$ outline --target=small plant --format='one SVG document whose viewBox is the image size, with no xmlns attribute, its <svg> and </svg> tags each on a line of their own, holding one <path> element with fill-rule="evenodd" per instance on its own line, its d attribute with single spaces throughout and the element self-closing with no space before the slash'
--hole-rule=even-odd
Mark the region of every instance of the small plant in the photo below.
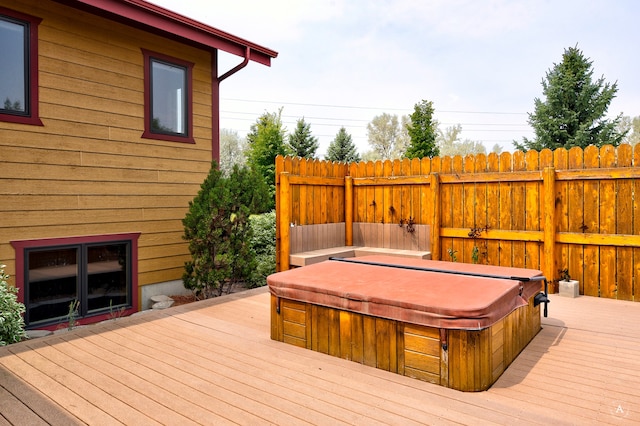
<svg viewBox="0 0 640 426">
<path fill-rule="evenodd" d="M 457 256 L 457 251 L 452 248 L 449 248 L 448 251 L 448 253 L 450 257 L 452 262 L 456 262 L 458 261 Z"/>
<path fill-rule="evenodd" d="M 472 227 L 467 235 L 474 240 L 474 244 L 471 255 L 473 265 L 474 264 L 478 264 L 480 261 L 480 256 L 481 254 L 486 257 L 487 252 L 486 245 L 486 241 L 484 242 L 485 246 L 483 251 L 481 252 L 478 246 L 477 241 L 481 236 L 482 232 L 487 232 L 490 228 L 488 224 L 483 227 Z"/>
<path fill-rule="evenodd" d="M 4 346 L 8 344 L 15 343 L 27 338 L 24 328 L 24 321 L 23 314 L 25 310 L 24 304 L 18 302 L 16 294 L 18 290 L 14 287 L 10 287 L 7 282 L 9 277 L 4 271 L 5 265 L 0 265 L 0 346 Z"/>
<path fill-rule="evenodd" d="M 77 319 L 79 315 L 78 309 L 79 309 L 79 300 L 75 300 L 71 302 L 69 306 L 69 310 L 67 316 L 67 330 L 71 330 L 77 326 Z"/>
<path fill-rule="evenodd" d="M 113 303 L 111 298 L 109 304 L 109 318 L 113 320 L 120 318 L 124 315 L 125 310 L 126 310 L 124 306 L 121 307 L 117 309 L 113 307 Z"/>
<path fill-rule="evenodd" d="M 567 281 L 567 282 L 571 281 L 571 276 L 570 276 L 568 268 L 564 268 L 564 269 L 559 270 L 561 281 Z"/>
<path fill-rule="evenodd" d="M 471 255 L 472 261 L 473 264 L 478 264 L 479 262 L 479 247 L 476 245 L 473 246 Z"/>
<path fill-rule="evenodd" d="M 399 227 L 403 228 L 406 223 L 406 232 L 411 233 L 415 232 L 415 222 L 413 218 L 414 217 L 409 217 L 409 219 L 405 219 L 401 218 L 399 221 Z"/>
</svg>

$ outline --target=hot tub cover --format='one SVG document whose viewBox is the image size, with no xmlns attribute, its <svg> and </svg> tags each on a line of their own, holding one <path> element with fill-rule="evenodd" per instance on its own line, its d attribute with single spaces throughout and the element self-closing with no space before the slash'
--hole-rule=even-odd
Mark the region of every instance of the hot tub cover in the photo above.
<svg viewBox="0 0 640 426">
<path fill-rule="evenodd" d="M 479 330 L 490 326 L 517 308 L 528 304 L 528 299 L 540 291 L 540 281 L 529 281 L 537 277 L 542 277 L 542 273 L 536 270 L 403 258 L 387 256 L 364 256 L 353 260 L 367 263 L 354 263 L 329 260 L 315 264 L 276 273 L 266 277 L 270 292 L 277 297 L 420 325 L 441 328 Z M 516 279 L 489 278 L 373 265 L 368 263 L 390 264 L 520 278 Z"/>
</svg>

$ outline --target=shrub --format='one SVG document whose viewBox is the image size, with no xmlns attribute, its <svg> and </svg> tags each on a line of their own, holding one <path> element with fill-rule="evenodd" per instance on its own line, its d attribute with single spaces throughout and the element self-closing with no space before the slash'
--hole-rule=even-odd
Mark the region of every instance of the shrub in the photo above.
<svg viewBox="0 0 640 426">
<path fill-rule="evenodd" d="M 250 222 L 253 232 L 253 237 L 251 241 L 251 245 L 256 255 L 257 267 L 247 283 L 247 286 L 251 288 L 265 285 L 267 276 L 275 272 L 276 266 L 275 234 L 276 222 L 276 216 L 274 211 L 258 215 L 251 215 Z"/>
<path fill-rule="evenodd" d="M 24 320 L 23 315 L 25 311 L 25 306 L 21 303 L 17 301 L 17 288 L 9 286 L 7 281 L 9 277 L 4 271 L 4 265 L 0 265 L 0 346 L 4 346 L 8 344 L 19 342 L 27 337 L 24 327 Z"/>
<path fill-rule="evenodd" d="M 189 241 L 189 250 L 193 259 L 185 263 L 185 271 L 182 276 L 185 288 L 192 290 L 198 298 L 214 297 L 230 290 L 234 283 L 249 281 L 257 266 L 254 251 L 251 246 L 253 230 L 249 224 L 249 215 L 264 210 L 266 203 L 266 189 L 258 176 L 246 167 L 235 166 L 228 178 L 224 177 L 213 161 L 211 169 L 198 194 L 189 205 L 189 210 L 183 221 L 185 231 L 184 239 Z"/>
</svg>

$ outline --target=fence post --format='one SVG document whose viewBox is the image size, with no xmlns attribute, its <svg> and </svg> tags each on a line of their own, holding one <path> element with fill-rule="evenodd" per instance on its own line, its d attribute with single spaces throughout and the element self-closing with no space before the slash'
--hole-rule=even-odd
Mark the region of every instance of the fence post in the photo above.
<svg viewBox="0 0 640 426">
<path fill-rule="evenodd" d="M 543 174 L 544 204 L 544 258 L 543 273 L 549 282 L 553 281 L 555 274 L 555 237 L 556 231 L 555 184 L 555 171 L 554 167 L 545 167 Z"/>
<path fill-rule="evenodd" d="M 279 227 L 280 229 L 280 271 L 284 271 L 289 269 L 290 241 L 290 213 L 291 206 L 290 193 L 289 172 L 280 172 L 280 189 L 279 193 L 280 197 L 279 201 L 280 213 Z"/>
<path fill-rule="evenodd" d="M 351 176 L 345 176 L 345 246 L 353 246 L 353 181 Z"/>
<path fill-rule="evenodd" d="M 433 213 L 431 235 L 431 258 L 434 260 L 441 260 L 440 246 L 440 230 L 441 210 L 440 206 L 441 202 L 440 193 L 440 181 L 438 173 L 432 173 L 431 176 L 430 186 L 432 194 L 432 203 Z"/>
</svg>

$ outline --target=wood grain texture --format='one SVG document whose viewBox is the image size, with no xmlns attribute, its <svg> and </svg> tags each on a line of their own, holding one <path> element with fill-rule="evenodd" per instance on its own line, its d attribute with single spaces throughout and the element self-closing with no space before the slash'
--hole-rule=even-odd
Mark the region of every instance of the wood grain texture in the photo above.
<svg viewBox="0 0 640 426">
<path fill-rule="evenodd" d="M 0 5 L 42 18 L 39 28 L 39 110 L 43 126 L 29 126 L 0 122 L 2 161 L 0 169 L 0 195 L 4 199 L 0 209 L 0 246 L 19 240 L 131 232 L 142 232 L 138 284 L 143 285 L 180 279 L 187 250 L 181 238 L 183 229 L 181 221 L 187 211 L 189 201 L 196 195 L 210 168 L 212 131 L 211 113 L 212 103 L 211 53 L 194 47 L 50 1 L 25 0 L 20 2 L 0 0 Z M 195 145 L 142 139 L 144 127 L 144 69 L 142 48 L 194 63 L 192 89 Z M 14 265 L 15 253 L 0 257 L 0 263 Z"/>
<path fill-rule="evenodd" d="M 571 276 L 580 281 L 580 293 L 629 300 L 637 300 L 638 266 L 640 262 L 640 216 L 638 210 L 640 148 L 624 145 L 616 147 L 564 149 L 468 156 L 424 158 L 419 161 L 391 160 L 332 165 L 331 176 L 340 178 L 350 174 L 353 184 L 353 217 L 359 228 L 353 231 L 371 233 L 366 224 L 397 224 L 411 217 L 418 224 L 431 225 L 432 259 L 453 260 L 448 252 L 454 252 L 457 261 L 472 263 L 474 247 L 478 247 L 478 261 L 486 264 L 542 269 L 550 282 L 550 289 L 556 292 L 561 270 L 568 269 Z M 413 248 L 416 242 L 412 236 L 392 227 L 384 229 L 377 244 L 387 247 Z M 343 197 L 327 197 L 327 206 L 313 204 L 316 197 L 309 191 L 306 200 L 294 200 L 293 205 L 313 205 L 328 212 L 320 220 L 332 221 L 334 208 L 344 214 Z M 296 181 L 301 187 L 315 188 L 323 185 L 315 171 L 306 175 L 308 182 Z M 344 191 L 344 187 L 327 182 L 327 191 Z M 474 228 L 482 231 L 475 241 L 469 235 Z M 546 223 L 545 212 L 553 212 L 553 222 Z M 551 173 L 552 178 L 545 184 L 544 173 Z M 292 160 L 284 159 L 285 168 Z M 300 215 L 294 208 L 292 216 Z"/>
<path fill-rule="evenodd" d="M 612 424 L 634 424 L 640 421 L 637 405 L 640 386 L 640 335 L 637 325 L 640 319 L 636 303 L 589 297 L 573 299 L 554 297 L 549 318 L 543 319 L 543 328 L 489 390 L 482 392 L 461 392 L 271 340 L 269 320 L 270 293 L 263 288 L 109 322 L 0 348 L 0 395 L 10 397 L 11 411 L 1 410 L 5 424 L 121 424 L 127 418 L 142 424 L 168 423 L 157 414 L 165 414 L 182 424 L 413 424 Z M 168 410 L 157 407 L 165 403 Z"/>
</svg>

